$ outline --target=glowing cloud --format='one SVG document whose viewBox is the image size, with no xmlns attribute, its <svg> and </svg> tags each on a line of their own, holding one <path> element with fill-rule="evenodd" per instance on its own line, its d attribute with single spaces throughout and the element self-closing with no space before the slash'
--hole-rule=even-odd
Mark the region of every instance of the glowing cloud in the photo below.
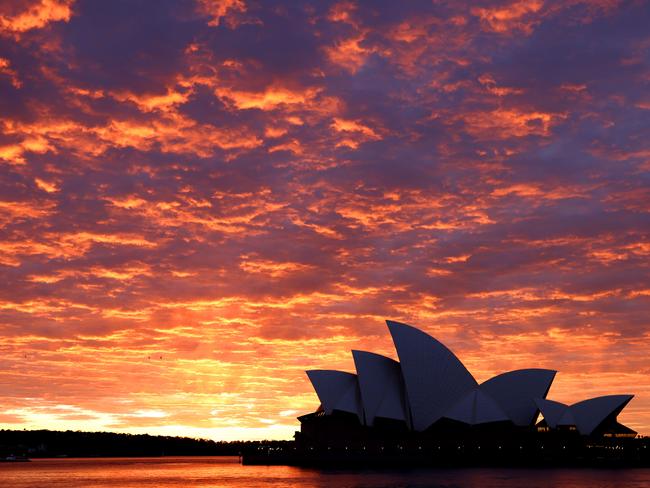
<svg viewBox="0 0 650 488">
<path fill-rule="evenodd" d="M 34 29 L 39 29 L 44 27 L 51 22 L 69 21 L 72 15 L 72 5 L 75 0 L 36 0 L 24 2 L 20 7 L 14 9 L 8 8 L 12 2 L 6 2 L 4 8 L 0 8 L 0 32 L 4 31 L 9 33 L 18 34 Z"/>
</svg>

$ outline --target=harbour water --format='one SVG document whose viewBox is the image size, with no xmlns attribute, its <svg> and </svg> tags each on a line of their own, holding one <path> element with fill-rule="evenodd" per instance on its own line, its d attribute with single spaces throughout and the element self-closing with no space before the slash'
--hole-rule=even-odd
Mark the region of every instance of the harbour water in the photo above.
<svg viewBox="0 0 650 488">
<path fill-rule="evenodd" d="M 164 457 L 160 458 L 38 459 L 23 463 L 0 463 L 0 487 L 5 488 L 86 488 L 109 487 L 113 488 L 180 487 L 188 488 L 249 487 L 276 488 L 312 487 L 325 488 L 334 487 L 357 488 L 459 488 L 463 487 L 500 488 L 548 488 L 552 487 L 579 488 L 650 487 L 650 469 L 621 469 L 617 470 L 579 469 L 424 469 L 402 470 L 320 470 L 281 466 L 241 466 L 236 457 Z"/>
</svg>

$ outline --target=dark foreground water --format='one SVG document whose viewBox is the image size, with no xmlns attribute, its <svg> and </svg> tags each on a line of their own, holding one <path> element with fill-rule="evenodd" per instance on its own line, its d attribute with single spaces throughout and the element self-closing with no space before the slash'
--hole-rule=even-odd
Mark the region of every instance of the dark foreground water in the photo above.
<svg viewBox="0 0 650 488">
<path fill-rule="evenodd" d="M 203 458 L 181 457 L 159 458 L 61 459 L 46 459 L 23 463 L 0 463 L 0 488 L 53 487 L 67 488 L 78 487 L 110 487 L 114 488 L 171 487 L 234 487 L 238 488 L 249 487 L 278 488 L 311 487 L 327 488 L 331 487 L 380 488 L 421 487 L 452 488 L 460 487 L 511 488 L 517 487 L 534 488 L 561 487 L 570 488 L 650 487 L 650 469 L 605 470 L 569 469 L 538 470 L 522 469 L 432 469 L 393 471 L 327 471 L 280 466 L 240 466 L 237 458 L 217 457 Z"/>
</svg>

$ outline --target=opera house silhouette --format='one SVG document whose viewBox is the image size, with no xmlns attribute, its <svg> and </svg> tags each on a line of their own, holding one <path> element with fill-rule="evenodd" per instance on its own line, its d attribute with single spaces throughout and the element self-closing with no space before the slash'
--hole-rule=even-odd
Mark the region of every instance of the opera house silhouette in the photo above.
<svg viewBox="0 0 650 488">
<path fill-rule="evenodd" d="M 393 440 L 393 445 L 402 449 L 406 441 L 415 439 L 421 445 L 423 440 L 438 441 L 472 438 L 491 441 L 494 449 L 502 449 L 503 440 L 509 440 L 523 450 L 522 438 L 536 443 L 539 439 L 584 439 L 605 439 L 634 438 L 637 432 L 617 422 L 617 416 L 634 396 L 629 394 L 599 396 L 568 405 L 548 399 L 547 395 L 557 372 L 553 370 L 533 368 L 505 372 L 479 384 L 459 359 L 439 341 L 419 329 L 399 322 L 386 321 L 400 362 L 372 352 L 352 350 L 356 374 L 334 370 L 309 370 L 307 374 L 321 403 L 316 411 L 300 417 L 301 431 L 296 433 L 296 440 L 301 447 L 365 449 L 369 446 L 386 446 L 388 440 Z"/>
</svg>

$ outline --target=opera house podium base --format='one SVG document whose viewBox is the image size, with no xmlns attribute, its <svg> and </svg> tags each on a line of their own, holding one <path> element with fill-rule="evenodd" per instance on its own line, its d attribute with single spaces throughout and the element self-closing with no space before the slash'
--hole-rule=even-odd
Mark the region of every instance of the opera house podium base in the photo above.
<svg viewBox="0 0 650 488">
<path fill-rule="evenodd" d="M 650 438 L 611 438 L 589 439 L 577 434 L 565 435 L 556 432 L 544 434 L 531 432 L 496 438 L 484 432 L 445 438 L 406 437 L 401 439 L 359 439 L 335 446 L 315 443 L 298 437 L 295 442 L 282 448 L 267 448 L 260 446 L 242 453 L 242 465 L 283 465 L 331 469 L 359 468 L 386 469 L 419 468 L 423 467 L 440 468 L 484 467 L 570 468 L 650 468 Z"/>
</svg>

